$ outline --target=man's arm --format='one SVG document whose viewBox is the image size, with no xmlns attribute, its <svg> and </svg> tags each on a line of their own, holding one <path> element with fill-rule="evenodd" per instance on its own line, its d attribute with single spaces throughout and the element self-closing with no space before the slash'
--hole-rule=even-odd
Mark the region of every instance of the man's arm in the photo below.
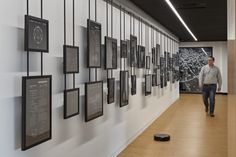
<svg viewBox="0 0 236 157">
<path fill-rule="evenodd" d="M 222 83 L 222 78 L 221 73 L 218 67 L 217 81 L 218 83 L 218 91 L 222 90 L 221 89 Z"/>
<path fill-rule="evenodd" d="M 199 75 L 199 87 L 202 88 L 203 86 L 203 75 L 204 67 L 202 67 L 200 72 Z"/>
</svg>

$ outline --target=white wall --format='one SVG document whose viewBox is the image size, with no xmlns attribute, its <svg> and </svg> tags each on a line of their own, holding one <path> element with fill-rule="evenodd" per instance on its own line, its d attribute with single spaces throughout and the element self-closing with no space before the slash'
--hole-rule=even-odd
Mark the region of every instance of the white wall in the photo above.
<svg viewBox="0 0 236 157">
<path fill-rule="evenodd" d="M 88 9 L 87 4 L 88 0 L 76 0 L 76 14 L 75 12 L 76 25 L 75 29 L 76 43 L 80 48 L 80 73 L 76 75 L 76 86 L 80 87 L 81 93 L 80 115 L 67 120 L 63 120 L 63 87 L 64 79 L 62 71 L 63 63 L 63 0 L 52 0 L 44 1 L 44 18 L 50 20 L 50 53 L 44 55 L 44 74 L 52 74 L 53 78 L 53 88 L 52 133 L 52 140 L 49 141 L 24 152 L 21 149 L 21 78 L 26 75 L 26 52 L 24 52 L 24 16 L 26 13 L 26 0 L 9 0 L 5 1 L 0 1 L 0 48 L 1 52 L 0 63 L 0 124 L 0 157 L 51 157 L 53 156 L 62 157 L 66 156 L 71 157 L 105 157 L 116 156 L 131 141 L 149 125 L 175 101 L 179 98 L 178 84 L 170 85 L 164 89 L 154 88 L 151 96 L 145 97 L 142 91 L 142 84 L 144 71 L 138 69 L 137 96 L 130 96 L 130 105 L 123 108 L 118 108 L 118 103 L 112 104 L 104 104 L 104 116 L 88 123 L 84 123 L 84 83 L 88 81 L 88 70 L 85 63 L 86 57 L 86 22 Z M 32 53 L 30 56 L 30 75 L 38 75 L 40 71 L 40 57 L 38 53 Z M 67 44 L 72 44 L 71 24 L 72 14 L 72 0 L 67 0 Z M 105 4 L 102 0 L 98 0 L 98 20 L 102 25 L 102 35 L 104 36 L 106 31 L 105 14 Z M 171 33 L 132 4 L 126 1 L 121 2 L 141 15 L 167 33 L 171 35 Z M 40 0 L 36 1 L 30 1 L 30 14 L 36 16 L 40 16 Z M 114 13 L 115 17 L 114 22 L 114 37 L 119 40 L 119 11 L 115 8 Z M 99 70 L 99 79 L 103 79 L 105 84 L 106 72 L 103 70 Z M 126 38 L 129 39 L 129 18 L 127 17 L 127 21 Z M 118 88 L 119 80 L 119 74 L 117 69 L 115 75 Z M 156 37 L 155 43 L 160 43 L 160 37 Z M 170 46 L 168 49 L 176 53 L 177 47 L 170 49 Z M 136 36 L 138 33 L 138 23 L 136 20 Z M 145 37 L 143 42 L 148 45 L 149 41 L 145 41 L 149 37 Z M 106 96 L 106 86 L 104 83 L 104 91 Z M 94 0 L 90 2 L 94 5 Z"/>
<path fill-rule="evenodd" d="M 228 59 L 226 58 L 228 57 L 227 50 L 227 42 L 225 41 L 221 41 L 217 42 L 182 42 L 180 43 L 180 47 L 213 47 L 213 55 L 215 58 L 215 65 L 219 67 L 221 71 L 222 75 L 223 82 L 222 86 L 222 90 L 221 92 L 227 93 L 228 91 L 227 83 L 228 79 L 227 64 Z"/>
</svg>

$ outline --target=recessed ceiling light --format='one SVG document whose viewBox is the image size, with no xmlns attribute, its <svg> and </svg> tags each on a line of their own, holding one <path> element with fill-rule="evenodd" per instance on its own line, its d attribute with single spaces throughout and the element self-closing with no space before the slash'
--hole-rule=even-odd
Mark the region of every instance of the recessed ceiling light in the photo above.
<svg viewBox="0 0 236 157">
<path fill-rule="evenodd" d="M 165 0 L 169 6 L 178 18 L 187 30 L 193 38 L 195 41 L 199 41 L 198 40 L 189 28 L 182 18 L 177 11 L 173 5 L 170 1 L 171 0 Z"/>
</svg>

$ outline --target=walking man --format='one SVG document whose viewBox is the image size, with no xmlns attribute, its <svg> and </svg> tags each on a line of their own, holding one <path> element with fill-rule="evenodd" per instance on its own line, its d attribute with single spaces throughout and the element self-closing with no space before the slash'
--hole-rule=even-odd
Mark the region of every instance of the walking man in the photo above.
<svg viewBox="0 0 236 157">
<path fill-rule="evenodd" d="M 206 113 L 208 113 L 209 109 L 209 103 L 208 99 L 210 99 L 210 116 L 213 117 L 214 117 L 215 103 L 215 98 L 216 90 L 220 91 L 221 90 L 222 80 L 221 73 L 218 67 L 214 65 L 215 58 L 211 56 L 209 57 L 208 58 L 208 64 L 202 67 L 201 71 L 199 75 L 199 86 L 201 90 L 202 88 L 203 99 Z M 218 90 L 217 87 L 217 82 L 218 84 Z"/>
</svg>

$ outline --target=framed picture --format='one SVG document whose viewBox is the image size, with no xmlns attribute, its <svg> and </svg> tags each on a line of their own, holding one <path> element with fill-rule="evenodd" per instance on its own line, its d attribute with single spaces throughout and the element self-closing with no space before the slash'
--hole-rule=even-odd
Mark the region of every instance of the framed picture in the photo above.
<svg viewBox="0 0 236 157">
<path fill-rule="evenodd" d="M 101 24 L 94 21 L 88 19 L 87 22 L 87 42 L 88 48 L 87 65 L 88 68 L 101 68 Z"/>
<path fill-rule="evenodd" d="M 146 69 L 150 69 L 150 56 L 146 56 Z"/>
<path fill-rule="evenodd" d="M 130 67 L 136 67 L 137 65 L 137 37 L 132 35 L 130 35 Z"/>
<path fill-rule="evenodd" d="M 164 88 L 164 76 L 162 75 L 160 75 L 160 87 L 163 88 Z"/>
<path fill-rule="evenodd" d="M 85 121 L 87 122 L 97 118 L 103 115 L 103 82 L 101 81 L 97 82 L 90 82 L 85 84 Z"/>
<path fill-rule="evenodd" d="M 150 74 L 146 75 L 145 76 L 145 96 L 147 96 L 151 94 L 152 86 L 152 75 Z"/>
<path fill-rule="evenodd" d="M 121 45 L 120 50 L 121 59 L 122 58 L 127 58 L 128 56 L 128 42 L 124 40 L 120 40 Z"/>
<path fill-rule="evenodd" d="M 152 85 L 153 87 L 157 86 L 157 74 L 152 74 Z"/>
<path fill-rule="evenodd" d="M 158 44 L 156 44 L 156 66 L 159 66 L 160 64 L 160 45 Z"/>
<path fill-rule="evenodd" d="M 136 95 L 136 75 L 131 75 L 131 95 Z"/>
<path fill-rule="evenodd" d="M 64 69 L 63 67 L 64 74 L 75 73 L 79 73 L 79 47 L 72 46 L 66 45 L 64 45 L 63 48 L 63 53 Z"/>
<path fill-rule="evenodd" d="M 167 71 L 171 71 L 171 56 L 169 51 L 167 54 Z"/>
<path fill-rule="evenodd" d="M 51 139 L 52 135 L 52 123 L 51 125 L 52 119 L 52 78 L 51 74 L 46 76 L 34 76 L 22 77 L 22 150 L 26 150 Z"/>
<path fill-rule="evenodd" d="M 49 21 L 44 19 L 39 18 L 28 15 L 25 15 L 25 51 L 42 52 L 49 52 Z"/>
<path fill-rule="evenodd" d="M 105 68 L 108 69 L 117 69 L 117 40 L 113 38 L 107 37 L 106 35 L 105 40 Z"/>
<path fill-rule="evenodd" d="M 140 46 L 139 44 L 138 49 L 138 68 L 145 68 L 145 47 L 144 46 Z"/>
<path fill-rule="evenodd" d="M 164 75 L 165 69 L 165 58 L 164 57 L 160 57 L 160 74 L 163 75 Z"/>
<path fill-rule="evenodd" d="M 78 88 L 74 89 L 66 90 L 64 92 L 64 119 L 67 119 L 71 117 L 75 116 L 79 114 L 80 95 L 80 89 Z"/>
<path fill-rule="evenodd" d="M 160 75 L 161 77 L 160 68 L 158 68 L 156 73 L 157 79 L 157 85 L 158 87 L 161 83 L 161 80 Z"/>
<path fill-rule="evenodd" d="M 120 71 L 120 107 L 121 107 L 125 106 L 129 104 L 129 72 L 127 71 Z"/>
<path fill-rule="evenodd" d="M 107 99 L 108 104 L 114 103 L 115 101 L 115 78 L 108 78 L 107 83 L 108 92 Z"/>
<path fill-rule="evenodd" d="M 156 60 L 156 49 L 154 48 L 152 48 L 152 64 L 154 64 L 155 66 Z"/>
</svg>

